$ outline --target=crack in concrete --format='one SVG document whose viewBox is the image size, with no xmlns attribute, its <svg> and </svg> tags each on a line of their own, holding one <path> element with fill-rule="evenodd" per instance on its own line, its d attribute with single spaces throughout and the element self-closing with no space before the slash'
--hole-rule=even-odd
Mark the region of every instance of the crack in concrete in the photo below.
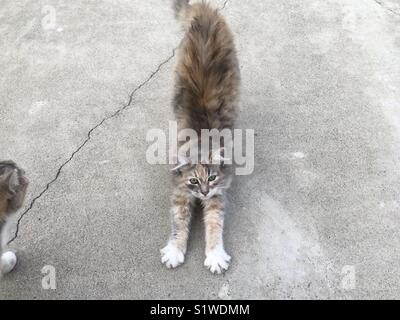
<svg viewBox="0 0 400 320">
<path fill-rule="evenodd" d="M 45 188 L 36 196 L 33 199 L 28 207 L 20 216 L 17 221 L 16 228 L 14 235 L 8 242 L 8 244 L 12 243 L 18 236 L 19 232 L 20 224 L 25 215 L 32 209 L 36 201 L 42 197 L 49 189 L 52 184 L 57 181 L 64 167 L 71 161 L 72 161 L 76 154 L 80 152 L 91 139 L 93 132 L 100 127 L 107 121 L 117 116 L 121 113 L 127 109 L 132 105 L 133 97 L 137 91 L 138 91 L 144 86 L 161 70 L 162 66 L 166 64 L 174 58 L 175 54 L 176 48 L 174 48 L 171 55 L 166 59 L 161 62 L 156 69 L 151 74 L 130 93 L 128 102 L 110 115 L 105 117 L 88 131 L 86 139 L 75 149 L 67 160 L 61 164 L 58 169 L 54 178 L 46 184 Z"/>
<path fill-rule="evenodd" d="M 223 10 L 226 6 L 229 1 L 230 0 L 225 0 L 225 1 L 223 5 L 220 10 Z"/>
<path fill-rule="evenodd" d="M 398 16 L 400 16 L 400 13 L 396 11 L 391 8 L 386 6 L 384 2 L 381 0 L 374 0 L 375 4 L 376 3 L 384 9 Z"/>
</svg>

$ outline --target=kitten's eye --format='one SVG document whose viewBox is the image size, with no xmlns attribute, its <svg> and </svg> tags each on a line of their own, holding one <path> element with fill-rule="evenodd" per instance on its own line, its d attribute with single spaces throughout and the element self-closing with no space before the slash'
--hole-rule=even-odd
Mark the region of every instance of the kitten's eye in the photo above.
<svg viewBox="0 0 400 320">
<path fill-rule="evenodd" d="M 196 178 L 192 178 L 188 181 L 192 184 L 198 184 L 198 180 Z"/>
<path fill-rule="evenodd" d="M 209 176 L 208 181 L 210 181 L 210 182 L 215 180 L 216 179 L 216 175 L 211 175 L 213 176 Z"/>
</svg>

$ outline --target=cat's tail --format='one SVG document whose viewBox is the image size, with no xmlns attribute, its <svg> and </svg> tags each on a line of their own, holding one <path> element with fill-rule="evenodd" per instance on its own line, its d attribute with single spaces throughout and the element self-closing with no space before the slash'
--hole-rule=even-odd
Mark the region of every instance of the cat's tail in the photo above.
<svg viewBox="0 0 400 320">
<path fill-rule="evenodd" d="M 173 0 L 173 6 L 175 13 L 176 20 L 177 19 L 181 21 L 184 20 L 184 19 L 186 12 L 190 6 L 189 4 L 189 0 Z"/>
</svg>

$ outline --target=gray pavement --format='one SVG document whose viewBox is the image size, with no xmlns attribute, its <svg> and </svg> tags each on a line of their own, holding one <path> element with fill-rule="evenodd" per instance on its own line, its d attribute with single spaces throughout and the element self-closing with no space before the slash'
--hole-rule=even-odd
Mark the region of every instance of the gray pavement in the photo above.
<svg viewBox="0 0 400 320">
<path fill-rule="evenodd" d="M 204 234 L 200 217 L 195 218 L 185 264 L 174 271 L 161 266 L 159 250 L 165 243 L 169 233 L 169 167 L 149 165 L 145 158 L 147 129 L 168 127 L 168 120 L 173 119 L 171 103 L 175 57 L 173 51 L 183 36 L 167 1 L 141 0 L 57 1 L 1 0 L 0 8 L 0 158 L 14 160 L 27 171 L 31 183 L 26 204 L 17 217 L 21 217 L 17 235 L 10 248 L 18 252 L 19 261 L 15 270 L 0 281 L 0 299 L 95 299 L 173 299 L 178 298 L 199 299 L 400 298 L 400 0 L 226 1 L 223 11 L 234 32 L 241 62 L 242 88 L 240 128 L 255 128 L 255 170 L 252 175 L 237 177 L 230 193 L 225 235 L 227 252 L 234 258 L 231 267 L 224 275 L 213 275 L 204 268 Z M 56 269 L 56 290 L 42 289 L 42 268 L 49 265 Z M 56 11 L 56 23 L 47 29 L 48 5 Z M 211 1 L 221 8 L 225 1 Z"/>
</svg>

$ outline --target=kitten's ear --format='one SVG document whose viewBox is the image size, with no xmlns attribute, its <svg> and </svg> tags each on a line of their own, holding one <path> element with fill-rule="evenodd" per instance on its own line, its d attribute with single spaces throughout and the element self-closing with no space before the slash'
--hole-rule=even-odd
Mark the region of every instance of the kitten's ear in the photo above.
<svg viewBox="0 0 400 320">
<path fill-rule="evenodd" d="M 170 171 L 177 172 L 177 174 L 182 167 L 192 164 L 189 158 L 180 154 L 179 153 L 177 157 L 178 161 L 178 164 Z"/>
<path fill-rule="evenodd" d="M 179 173 L 179 169 L 185 166 L 193 164 L 191 159 L 189 155 L 188 157 L 188 152 L 190 155 L 190 152 L 189 152 L 193 142 L 191 141 L 189 141 L 180 146 L 177 152 L 176 158 L 177 162 L 177 166 L 171 170 Z"/>
<path fill-rule="evenodd" d="M 16 194 L 17 190 L 15 189 L 17 188 L 19 184 L 18 171 L 15 169 L 9 169 L 11 170 L 6 170 L 2 176 L 0 176 L 0 185 L 1 189 L 6 190 L 7 194 L 7 198 L 9 199 L 13 198 Z"/>
<path fill-rule="evenodd" d="M 212 151 L 211 162 L 214 164 L 218 164 L 222 166 L 226 165 L 224 164 L 226 163 L 230 163 L 231 159 L 226 157 L 225 156 L 225 148 L 222 147 L 217 150 L 216 149 L 213 153 Z"/>
</svg>

